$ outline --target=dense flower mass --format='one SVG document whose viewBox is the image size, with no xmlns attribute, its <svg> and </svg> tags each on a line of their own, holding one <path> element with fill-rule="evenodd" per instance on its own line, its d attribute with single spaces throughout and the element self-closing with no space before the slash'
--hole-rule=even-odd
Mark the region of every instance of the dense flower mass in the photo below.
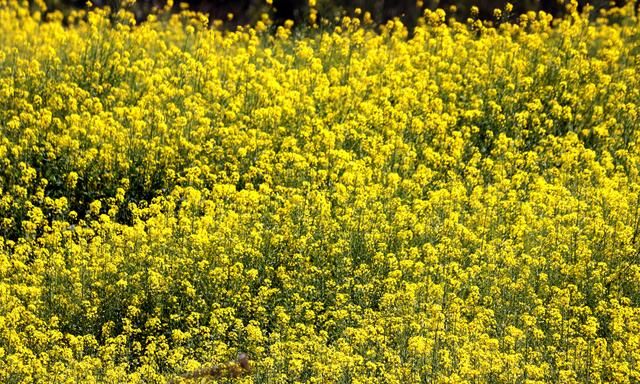
<svg viewBox="0 0 640 384">
<path fill-rule="evenodd" d="M 443 11 L 426 12 L 411 36 L 398 21 L 372 28 L 366 14 L 306 29 L 272 26 L 268 20 L 229 33 L 209 28 L 205 16 L 187 12 L 173 15 L 160 11 L 140 26 L 129 13 L 109 14 L 106 10 L 44 15 L 15 1 L 0 0 L 0 383 L 126 382 L 143 383 L 187 382 L 199 372 L 219 371 L 243 351 L 250 357 L 251 371 L 225 380 L 241 383 L 517 383 L 640 382 L 640 28 L 631 8 L 614 9 L 596 20 L 575 12 L 561 21 L 539 12 L 511 18 L 505 8 L 494 23 L 448 21 Z"/>
</svg>

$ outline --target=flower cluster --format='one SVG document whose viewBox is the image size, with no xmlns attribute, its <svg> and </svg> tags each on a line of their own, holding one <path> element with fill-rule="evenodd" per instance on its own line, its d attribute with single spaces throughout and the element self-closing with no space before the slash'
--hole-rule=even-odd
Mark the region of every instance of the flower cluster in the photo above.
<svg viewBox="0 0 640 384">
<path fill-rule="evenodd" d="M 250 357 L 251 373 L 232 380 L 242 383 L 445 383 L 640 382 L 640 193 L 640 27 L 630 7 L 609 10 L 596 19 L 574 12 L 560 21 L 540 12 L 497 23 L 448 20 L 444 11 L 426 11 L 411 36 L 399 21 L 372 27 L 367 14 L 301 30 L 272 25 L 268 19 L 230 33 L 210 28 L 205 16 L 187 11 L 172 15 L 160 11 L 138 26 L 132 14 L 98 9 L 63 15 L 36 11 L 38 2 L 0 0 L 0 383 L 119 382 L 181 382 L 233 360 L 242 351 Z"/>
</svg>

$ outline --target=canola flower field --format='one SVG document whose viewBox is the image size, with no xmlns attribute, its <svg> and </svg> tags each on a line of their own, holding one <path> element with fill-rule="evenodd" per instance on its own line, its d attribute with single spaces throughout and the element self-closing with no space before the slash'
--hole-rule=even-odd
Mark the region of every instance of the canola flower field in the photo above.
<svg viewBox="0 0 640 384">
<path fill-rule="evenodd" d="M 207 28 L 206 17 L 186 11 L 176 15 L 160 12 L 138 26 L 129 12 L 77 11 L 64 22 L 60 13 L 44 15 L 16 1 L 0 0 L 0 383 L 160 383 L 173 382 L 294 383 L 639 383 L 640 377 L 640 27 L 630 5 L 594 19 L 573 9 L 562 21 L 541 13 L 509 16 L 510 7 L 495 12 L 495 23 L 450 21 L 442 10 L 426 12 L 411 37 L 397 20 L 374 28 L 365 14 L 344 18 L 337 26 L 275 27 L 267 20 L 230 32 Z M 188 377 L 233 360 L 239 354 L 252 365 L 240 378 Z"/>
</svg>

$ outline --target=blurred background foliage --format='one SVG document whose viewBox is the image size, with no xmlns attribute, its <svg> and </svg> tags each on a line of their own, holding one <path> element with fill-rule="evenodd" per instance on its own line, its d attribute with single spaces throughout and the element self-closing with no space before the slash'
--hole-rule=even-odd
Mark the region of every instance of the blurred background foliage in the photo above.
<svg viewBox="0 0 640 384">
<path fill-rule="evenodd" d="M 253 23 L 267 12 L 278 24 L 290 19 L 299 24 L 304 24 L 309 14 L 311 4 L 321 19 L 332 21 L 337 17 L 353 14 L 357 7 L 364 12 L 369 12 L 374 22 L 381 23 L 397 17 L 410 27 L 415 25 L 417 19 L 425 9 L 445 9 L 449 15 L 464 20 L 471 16 L 487 19 L 492 19 L 494 9 L 504 9 L 508 0 L 477 0 L 471 1 L 451 0 L 320 0 L 176 0 L 171 7 L 173 11 L 187 8 L 209 14 L 211 20 L 225 20 L 225 25 L 229 27 Z M 126 5 L 136 13 L 137 18 L 141 21 L 155 9 L 163 9 L 168 5 L 166 0 L 93 0 L 44 0 L 49 12 L 60 10 L 66 12 L 73 8 L 81 8 L 89 6 L 108 6 L 116 10 Z M 512 0 L 513 10 L 509 16 L 514 18 L 518 15 L 530 11 L 544 11 L 558 17 L 566 12 L 567 6 L 576 0 Z M 640 0 L 577 0 L 579 10 L 587 4 L 593 5 L 593 16 L 599 15 L 600 10 L 623 6 L 629 1 L 633 1 L 637 9 Z M 479 11 L 478 15 L 472 15 L 472 9 L 475 5 Z M 28 0 L 34 4 L 43 0 Z M 129 3 L 135 3 L 132 7 Z"/>
</svg>

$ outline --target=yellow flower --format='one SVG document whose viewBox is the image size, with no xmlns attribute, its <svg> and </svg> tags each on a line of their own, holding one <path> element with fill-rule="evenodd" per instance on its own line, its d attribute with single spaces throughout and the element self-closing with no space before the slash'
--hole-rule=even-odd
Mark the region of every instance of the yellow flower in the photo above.
<svg viewBox="0 0 640 384">
<path fill-rule="evenodd" d="M 374 28 L 370 12 L 336 20 L 335 27 L 295 31 L 291 22 L 276 28 L 266 14 L 258 24 L 233 30 L 209 29 L 208 17 L 185 9 L 175 15 L 162 10 L 138 26 L 128 10 L 112 15 L 102 8 L 39 16 L 20 2 L 0 2 L 0 132 L 0 382 L 60 381 L 113 382 L 168 381 L 180 372 L 205 372 L 247 351 L 260 378 L 275 382 L 535 382 L 632 381 L 640 375 L 633 362 L 640 359 L 639 312 L 633 289 L 640 281 L 640 271 L 634 263 L 639 195 L 638 108 L 639 78 L 635 19 L 629 8 L 614 9 L 596 21 L 574 12 L 567 20 L 533 12 L 496 23 L 480 20 L 475 6 L 467 23 L 449 20 L 443 10 L 426 10 L 411 34 L 399 20 Z M 319 16 L 316 1 L 310 1 L 310 18 Z M 251 382 L 259 378 L 249 373 L 237 382 Z M 514 10 L 508 3 L 496 18 Z"/>
</svg>

